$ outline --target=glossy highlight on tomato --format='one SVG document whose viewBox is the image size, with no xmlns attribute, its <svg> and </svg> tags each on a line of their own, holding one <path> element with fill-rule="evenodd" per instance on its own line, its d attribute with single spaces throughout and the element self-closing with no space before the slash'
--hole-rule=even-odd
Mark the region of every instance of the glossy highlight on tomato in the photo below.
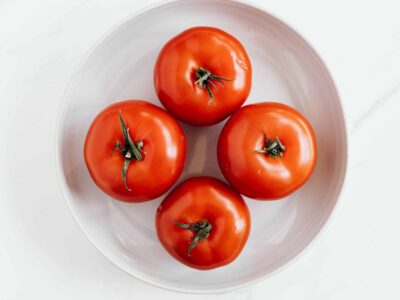
<svg viewBox="0 0 400 300">
<path fill-rule="evenodd" d="M 176 182 L 183 170 L 186 156 L 186 140 L 183 130 L 174 118 L 164 110 L 148 102 L 140 100 L 127 100 L 110 105 L 98 114 L 91 125 L 86 137 L 84 148 L 84 158 L 91 177 L 99 188 L 113 198 L 128 202 L 140 202 L 156 198 L 163 194 Z"/>
<path fill-rule="evenodd" d="M 215 124 L 225 119 L 242 105 L 250 93 L 252 77 L 252 69 L 249 57 L 241 43 L 234 37 L 219 29 L 211 27 L 195 27 L 184 31 L 170 40 L 162 49 L 157 59 L 154 71 L 154 86 L 159 99 L 166 109 L 181 120 L 192 125 L 205 126 Z"/>
<path fill-rule="evenodd" d="M 221 181 L 211 177 L 194 177 L 186 180 L 176 187 L 163 201 L 158 208 L 156 215 L 156 225 L 158 237 L 165 249 L 175 258 L 181 262 L 193 268 L 204 270 L 216 268 L 229 264 L 239 255 L 247 241 L 251 225 L 249 211 L 242 197 L 227 185 Z"/>
<path fill-rule="evenodd" d="M 316 142 L 313 130 L 310 124 L 298 111 L 284 104 L 265 102 L 246 106 L 237 111 L 228 121 L 221 132 L 218 142 L 217 152 L 219 165 L 223 174 L 230 184 L 240 193 L 251 198 L 263 200 L 273 200 L 288 196 L 302 186 L 311 175 L 315 167 L 317 154 Z"/>
</svg>

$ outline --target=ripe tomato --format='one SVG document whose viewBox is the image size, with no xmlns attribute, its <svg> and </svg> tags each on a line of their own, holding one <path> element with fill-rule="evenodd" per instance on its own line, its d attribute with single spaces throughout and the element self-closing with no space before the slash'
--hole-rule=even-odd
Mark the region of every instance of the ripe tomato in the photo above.
<svg viewBox="0 0 400 300">
<path fill-rule="evenodd" d="M 172 39 L 162 48 L 156 63 L 154 73 L 154 83 L 157 95 L 164 106 L 179 119 L 190 124 L 204 126 L 218 123 L 227 117 L 241 106 L 249 95 L 251 84 L 252 72 L 250 60 L 244 48 L 238 40 L 224 31 L 210 27 L 194 27 L 183 32 Z"/>
<path fill-rule="evenodd" d="M 113 198 L 128 202 L 140 202 L 155 198 L 163 194 L 173 185 L 180 175 L 184 166 L 186 154 L 186 140 L 182 129 L 175 119 L 162 109 L 150 103 L 139 100 L 128 100 L 111 105 L 99 113 L 93 122 L 87 134 L 84 149 L 84 158 L 91 176 L 98 187 Z"/>
<path fill-rule="evenodd" d="M 224 183 L 211 177 L 193 177 L 183 182 L 173 190 L 159 206 L 156 216 L 156 224 L 159 240 L 168 252 L 179 261 L 191 267 L 198 269 L 211 269 L 223 266 L 233 261 L 240 253 L 248 238 L 250 227 L 250 216 L 247 206 L 241 196 Z"/>
<path fill-rule="evenodd" d="M 217 154 L 220 168 L 228 182 L 242 194 L 255 199 L 272 200 L 287 196 L 303 185 L 310 176 L 315 166 L 317 152 L 315 138 L 311 125 L 301 114 L 294 109 L 286 105 L 277 103 L 260 103 L 243 107 L 230 118 L 224 127 L 219 137 Z"/>
</svg>

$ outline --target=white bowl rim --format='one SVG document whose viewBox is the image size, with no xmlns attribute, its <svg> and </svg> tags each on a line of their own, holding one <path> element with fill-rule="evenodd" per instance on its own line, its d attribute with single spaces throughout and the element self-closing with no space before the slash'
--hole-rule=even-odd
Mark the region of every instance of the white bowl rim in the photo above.
<svg viewBox="0 0 400 300">
<path fill-rule="evenodd" d="M 302 35 L 298 29 L 281 17 L 250 1 L 242 0 L 221 0 L 223 1 L 250 7 L 260 11 L 269 15 L 293 32 L 307 45 L 314 55 L 325 68 L 332 83 L 338 99 L 338 106 L 343 117 L 344 139 L 344 148 L 345 152 L 343 166 L 343 174 L 341 186 L 335 203 L 329 215 L 323 223 L 319 231 L 315 234 L 314 238 L 299 251 L 298 254 L 272 272 L 238 285 L 220 288 L 204 289 L 199 289 L 176 287 L 171 287 L 165 284 L 159 282 L 155 282 L 131 270 L 126 268 L 117 261 L 91 237 L 79 220 L 68 198 L 67 189 L 67 183 L 62 171 L 61 152 L 61 142 L 62 126 L 64 122 L 68 95 L 75 78 L 100 44 L 115 31 L 130 20 L 155 8 L 173 3 L 184 2 L 189 2 L 182 0 L 162 0 L 137 10 L 112 26 L 98 38 L 96 42 L 92 45 L 78 64 L 69 81 L 60 101 L 60 107 L 57 116 L 55 138 L 55 147 L 56 151 L 55 155 L 56 167 L 58 175 L 57 178 L 64 198 L 67 203 L 69 210 L 79 227 L 96 249 L 107 259 L 120 269 L 124 271 L 133 277 L 141 281 L 156 287 L 175 292 L 190 294 L 219 294 L 247 288 L 275 275 L 286 269 L 297 261 L 309 249 L 319 240 L 321 236 L 328 226 L 339 204 L 347 188 L 346 179 L 348 171 L 348 155 L 349 151 L 348 130 L 346 115 L 341 100 L 342 98 L 331 71 L 328 66 L 309 41 Z"/>
</svg>

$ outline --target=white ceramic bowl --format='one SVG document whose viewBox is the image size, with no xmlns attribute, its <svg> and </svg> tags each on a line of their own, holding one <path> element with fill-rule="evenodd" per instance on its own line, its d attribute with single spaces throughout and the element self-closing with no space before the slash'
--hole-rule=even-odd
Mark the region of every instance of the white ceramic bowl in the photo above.
<svg viewBox="0 0 400 300">
<path fill-rule="evenodd" d="M 156 286 L 183 292 L 221 292 L 243 287 L 267 277 L 295 258 L 318 234 L 331 214 L 335 206 L 344 181 L 347 155 L 347 140 L 343 114 L 339 97 L 331 77 L 320 58 L 304 39 L 281 21 L 264 11 L 243 3 L 224 0 L 165 1 L 164 2 L 135 14 L 113 30 L 94 47 L 74 76 L 66 93 L 60 119 L 57 143 L 58 151 L 58 164 L 63 192 L 73 214 L 82 229 L 95 246 L 112 262 L 133 276 Z M 252 215 L 252 230 L 247 244 L 238 259 L 228 266 L 210 271 L 200 271 L 189 268 L 174 260 L 161 246 L 156 235 L 154 220 L 156 209 L 163 197 L 146 203 L 134 204 L 124 203 L 113 200 L 99 190 L 91 180 L 83 159 L 83 144 L 89 125 L 99 111 L 109 104 L 125 99 L 146 99 L 160 106 L 153 87 L 153 67 L 159 51 L 168 40 L 185 29 L 200 25 L 215 26 L 228 32 L 240 40 L 247 50 L 253 65 L 253 81 L 252 90 L 246 104 L 262 101 L 279 101 L 293 106 L 306 116 L 315 130 L 319 154 L 316 169 L 308 183 L 293 195 L 283 200 L 266 202 L 246 199 Z M 211 127 L 197 128 L 183 125 L 188 138 L 188 157 L 186 167 L 180 181 L 192 175 L 210 175 L 223 179 L 216 160 L 216 142 L 223 123 Z"/>
</svg>

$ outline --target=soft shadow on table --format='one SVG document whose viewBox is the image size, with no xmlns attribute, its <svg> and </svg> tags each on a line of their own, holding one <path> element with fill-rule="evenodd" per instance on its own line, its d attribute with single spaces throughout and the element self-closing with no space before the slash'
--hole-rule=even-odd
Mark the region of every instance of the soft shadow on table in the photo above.
<svg viewBox="0 0 400 300">
<path fill-rule="evenodd" d="M 123 285 L 130 285 L 133 292 L 135 288 L 146 287 L 157 292 L 157 288 L 152 288 L 121 271 L 112 264 L 95 249 L 80 230 L 74 220 L 61 193 L 57 179 L 54 156 L 50 153 L 46 152 L 38 156 L 32 157 L 23 164 L 19 164 L 24 167 L 15 169 L 15 173 L 9 175 L 14 177 L 13 184 L 9 186 L 12 206 L 10 212 L 16 220 L 21 237 L 26 245 L 26 251 L 35 258 L 35 266 L 38 261 L 40 266 L 51 270 L 55 277 L 62 281 L 65 276 L 79 285 L 81 280 L 89 284 L 104 284 L 106 280 L 111 287 L 117 288 Z M 104 264 L 98 265 L 99 260 L 104 260 Z"/>
</svg>

